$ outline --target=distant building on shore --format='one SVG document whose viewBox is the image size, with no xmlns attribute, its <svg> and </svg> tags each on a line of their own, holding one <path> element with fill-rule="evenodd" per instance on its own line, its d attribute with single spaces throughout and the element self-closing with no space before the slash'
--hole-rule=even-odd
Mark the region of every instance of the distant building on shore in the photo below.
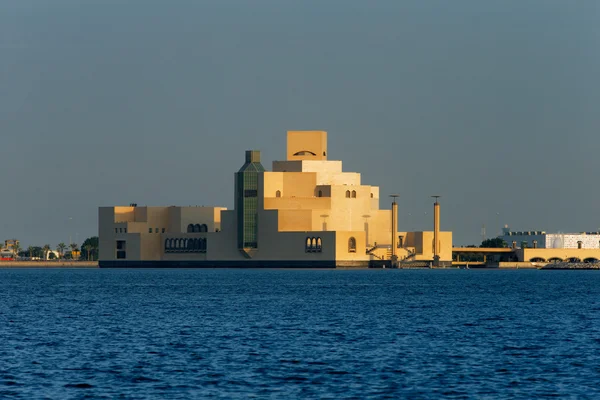
<svg viewBox="0 0 600 400">
<path fill-rule="evenodd" d="M 508 247 L 525 248 L 569 249 L 600 249 L 600 232 L 561 233 L 547 233 L 544 231 L 524 231 L 512 232 L 508 227 L 504 227 L 501 238 L 507 243 Z"/>
<path fill-rule="evenodd" d="M 15 259 L 14 248 L 19 245 L 19 241 L 15 239 L 4 240 L 4 246 L 0 248 L 0 260 L 13 260 Z"/>
<path fill-rule="evenodd" d="M 439 232 L 439 204 L 436 200 L 436 231 L 408 232 L 397 229 L 397 206 L 394 201 L 392 210 L 380 210 L 380 187 L 362 184 L 360 173 L 342 171 L 342 161 L 328 161 L 327 133 L 322 131 L 290 131 L 287 135 L 287 160 L 274 161 L 272 171 L 266 171 L 262 165 L 259 151 L 246 151 L 244 164 L 235 175 L 235 205 L 233 211 L 222 207 L 141 207 L 136 205 L 99 208 L 99 250 L 101 267 L 141 266 L 238 267 L 366 267 L 377 263 L 409 261 L 452 263 L 452 232 Z"/>
</svg>

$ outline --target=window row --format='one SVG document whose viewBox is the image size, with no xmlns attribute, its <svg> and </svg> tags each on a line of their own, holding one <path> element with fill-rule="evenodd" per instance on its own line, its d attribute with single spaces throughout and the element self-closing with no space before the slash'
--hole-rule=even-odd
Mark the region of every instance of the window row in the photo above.
<svg viewBox="0 0 600 400">
<path fill-rule="evenodd" d="M 161 229 L 163 230 L 159 230 L 159 228 L 155 228 L 153 231 L 153 228 L 149 228 L 149 233 L 165 233 L 166 229 L 164 228 Z"/>
<path fill-rule="evenodd" d="M 189 224 L 187 227 L 187 233 L 195 233 L 208 232 L 208 229 L 206 224 Z"/>
<path fill-rule="evenodd" d="M 354 190 L 351 191 L 349 190 L 346 191 L 346 196 L 344 197 L 349 198 L 356 198 L 357 196 L 356 191 Z"/>
<path fill-rule="evenodd" d="M 207 249 L 207 240 L 204 238 L 172 238 L 167 240 L 166 238 L 164 248 L 165 253 L 205 253 Z"/>
<path fill-rule="evenodd" d="M 127 228 L 115 228 L 115 233 L 127 233 Z"/>
<path fill-rule="evenodd" d="M 307 237 L 305 243 L 305 252 L 322 252 L 322 239 L 319 237 Z"/>
</svg>

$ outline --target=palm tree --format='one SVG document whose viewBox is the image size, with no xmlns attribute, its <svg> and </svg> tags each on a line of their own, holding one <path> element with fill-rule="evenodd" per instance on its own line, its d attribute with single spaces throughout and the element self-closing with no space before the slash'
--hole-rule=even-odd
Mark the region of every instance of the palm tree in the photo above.
<svg viewBox="0 0 600 400">
<path fill-rule="evenodd" d="M 59 254 L 59 259 L 61 259 L 67 246 L 62 242 L 57 245 L 57 250 Z"/>
<path fill-rule="evenodd" d="M 18 255 L 22 248 L 18 242 L 14 241 L 14 243 L 12 249 L 14 255 L 14 259 L 16 260 Z"/>
<path fill-rule="evenodd" d="M 44 260 L 48 260 L 48 254 L 51 248 L 49 244 L 45 244 L 43 248 Z"/>
<path fill-rule="evenodd" d="M 86 252 L 87 257 L 87 261 L 90 261 L 91 251 L 93 247 L 92 245 L 88 244 L 84 246 L 84 248 Z"/>
<path fill-rule="evenodd" d="M 33 260 L 33 254 L 34 248 L 33 246 L 29 246 L 28 249 L 30 260 Z"/>
<path fill-rule="evenodd" d="M 78 251 L 78 245 L 76 243 L 72 243 L 70 244 L 71 252 L 71 259 L 74 260 L 75 260 L 74 253 Z"/>
</svg>

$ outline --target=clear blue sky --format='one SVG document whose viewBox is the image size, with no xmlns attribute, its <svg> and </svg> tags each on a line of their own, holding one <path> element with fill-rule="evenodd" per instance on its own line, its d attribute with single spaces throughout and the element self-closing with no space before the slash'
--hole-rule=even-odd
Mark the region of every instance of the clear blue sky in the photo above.
<svg viewBox="0 0 600 400">
<path fill-rule="evenodd" d="M 465 0 L 446 1 L 282 0 L 229 1 L 171 0 L 5 0 L 0 3 L 0 157 L 2 180 L 0 239 L 17 238 L 26 246 L 82 239 L 97 233 L 97 207 L 135 202 L 141 205 L 233 205 L 233 173 L 242 165 L 246 148 L 262 150 L 264 167 L 285 156 L 285 130 L 292 129 L 328 130 L 330 159 L 343 159 L 345 170 L 362 172 L 363 183 L 381 186 L 381 194 L 400 193 L 400 229 L 431 229 L 432 194 L 442 194 L 442 229 L 453 230 L 455 245 L 479 243 L 482 223 L 492 235 L 505 223 L 517 230 L 587 231 L 600 229 L 597 207 L 600 136 L 600 3 L 596 1 L 515 0 L 497 1 Z"/>
</svg>

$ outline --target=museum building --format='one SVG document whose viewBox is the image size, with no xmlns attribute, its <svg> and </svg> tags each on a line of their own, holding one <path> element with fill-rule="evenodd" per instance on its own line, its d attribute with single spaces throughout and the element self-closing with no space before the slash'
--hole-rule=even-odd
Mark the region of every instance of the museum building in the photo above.
<svg viewBox="0 0 600 400">
<path fill-rule="evenodd" d="M 100 267 L 293 267 L 316 268 L 393 266 L 398 262 L 421 262 L 452 263 L 452 232 L 439 232 L 439 207 L 435 231 L 406 232 L 397 230 L 397 206 L 394 201 L 391 210 L 380 210 L 380 187 L 362 184 L 360 173 L 342 171 L 342 161 L 328 160 L 327 133 L 323 131 L 288 131 L 287 136 L 287 156 L 285 161 L 274 161 L 270 172 L 261 165 L 260 151 L 246 151 L 244 164 L 235 175 L 234 210 L 218 207 L 151 207 L 131 205 L 99 208 Z"/>
</svg>

